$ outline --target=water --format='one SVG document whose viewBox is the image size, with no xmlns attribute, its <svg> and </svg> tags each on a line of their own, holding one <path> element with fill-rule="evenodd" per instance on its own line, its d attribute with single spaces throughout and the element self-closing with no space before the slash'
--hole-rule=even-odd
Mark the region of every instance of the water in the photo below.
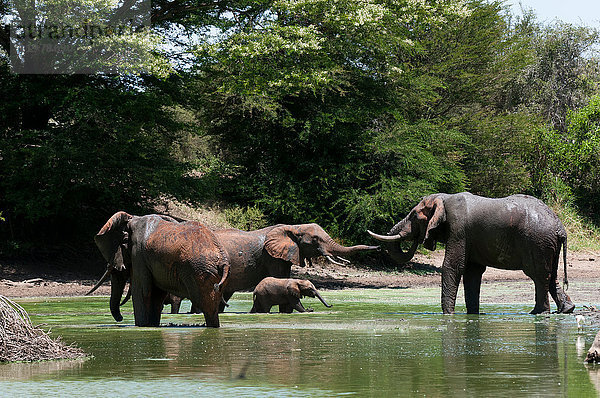
<svg viewBox="0 0 600 398">
<path fill-rule="evenodd" d="M 315 299 L 303 299 L 305 306 L 313 307 L 316 312 L 304 314 L 248 314 L 252 296 L 247 293 L 236 294 L 225 314 L 221 315 L 221 329 L 211 329 L 195 326 L 203 323 L 203 316 L 163 314 L 161 328 L 134 328 L 131 303 L 123 307 L 124 321 L 117 325 L 109 314 L 107 297 L 19 300 L 36 324 L 43 323 L 66 342 L 74 342 L 94 357 L 84 360 L 0 365 L 1 396 L 176 396 L 191 395 L 301 397 L 348 395 L 369 396 L 597 396 L 600 385 L 600 367 L 584 365 L 582 361 L 598 329 L 590 326 L 578 333 L 573 315 L 534 316 L 527 314 L 532 304 L 481 305 L 486 315 L 464 315 L 445 316 L 439 311 L 439 289 L 390 289 L 327 291 L 323 296 L 335 306 L 328 310 Z M 181 311 L 189 311 L 189 302 L 185 302 Z"/>
</svg>

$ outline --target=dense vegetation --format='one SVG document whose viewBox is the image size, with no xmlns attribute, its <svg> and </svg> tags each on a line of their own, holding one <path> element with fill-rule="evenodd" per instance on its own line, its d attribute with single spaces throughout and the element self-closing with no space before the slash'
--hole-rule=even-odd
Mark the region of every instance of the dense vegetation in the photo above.
<svg viewBox="0 0 600 398">
<path fill-rule="evenodd" d="M 531 12 L 517 18 L 504 9 L 501 1 L 465 0 L 363 0 L 223 0 L 205 3 L 199 0 L 153 1 L 152 6 L 152 32 L 165 43 L 153 53 L 154 72 L 138 75 L 20 75 L 12 73 L 7 34 L 0 31 L 0 99 L 0 198 L 2 250 L 86 241 L 113 212 L 123 209 L 135 213 L 149 212 L 158 204 L 172 199 L 199 207 L 213 205 L 236 209 L 228 212 L 247 229 L 264 222 L 318 222 L 345 242 L 365 241 L 365 228 L 385 231 L 424 195 L 435 192 L 471 192 L 494 197 L 517 193 L 530 193 L 592 221 L 600 214 L 600 205 L 595 199 L 600 192 L 600 73 L 595 52 L 600 38 L 597 30 L 562 23 L 540 24 Z M 8 1 L 0 0 L 0 12 L 6 13 Z"/>
</svg>

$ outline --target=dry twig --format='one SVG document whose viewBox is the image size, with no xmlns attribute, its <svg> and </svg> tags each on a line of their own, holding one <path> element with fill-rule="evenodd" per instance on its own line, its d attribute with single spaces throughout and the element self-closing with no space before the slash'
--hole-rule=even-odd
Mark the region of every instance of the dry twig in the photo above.
<svg viewBox="0 0 600 398">
<path fill-rule="evenodd" d="M 33 361 L 59 359 L 72 359 L 86 356 L 79 348 L 72 345 L 66 345 L 58 339 L 53 339 L 45 332 L 38 327 L 33 326 L 28 314 L 21 306 L 7 298 L 0 295 L 0 362 L 25 361 Z"/>
</svg>

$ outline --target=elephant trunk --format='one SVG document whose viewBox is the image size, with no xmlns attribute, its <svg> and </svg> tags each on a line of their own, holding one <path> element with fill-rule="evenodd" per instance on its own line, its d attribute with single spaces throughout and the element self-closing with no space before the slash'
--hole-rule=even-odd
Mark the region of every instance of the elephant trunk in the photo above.
<svg viewBox="0 0 600 398">
<path fill-rule="evenodd" d="M 327 308 L 331 308 L 332 306 L 333 305 L 329 305 L 322 297 L 317 290 L 316 292 L 315 290 L 315 297 L 317 297 Z"/>
<path fill-rule="evenodd" d="M 328 250 L 329 254 L 336 256 L 352 255 L 357 253 L 374 251 L 379 250 L 379 246 L 356 245 L 348 247 L 340 245 L 331 238 L 328 244 Z"/>
<path fill-rule="evenodd" d="M 418 239 L 414 239 L 412 244 L 410 248 L 407 252 L 404 252 L 401 247 L 399 242 L 394 244 L 388 244 L 388 252 L 394 261 L 398 262 L 400 264 L 404 264 L 410 261 L 413 257 L 417 249 L 419 243 Z"/>
<path fill-rule="evenodd" d="M 122 306 L 130 299 L 132 294 L 131 283 L 130 284 L 127 293 L 124 299 L 121 301 L 120 306 Z"/>
<path fill-rule="evenodd" d="M 120 311 L 120 305 L 122 296 L 125 286 L 127 278 L 124 278 L 114 274 L 111 277 L 111 287 L 110 306 L 110 310 L 112 315 L 114 319 L 118 322 L 122 321 L 123 318 Z"/>
</svg>

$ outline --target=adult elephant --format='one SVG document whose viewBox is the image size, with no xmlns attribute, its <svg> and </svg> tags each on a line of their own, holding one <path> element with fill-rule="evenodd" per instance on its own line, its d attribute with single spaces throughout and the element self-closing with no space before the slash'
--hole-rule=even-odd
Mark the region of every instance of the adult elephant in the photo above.
<svg viewBox="0 0 600 398">
<path fill-rule="evenodd" d="M 559 285 L 557 278 L 560 251 L 563 246 L 564 282 L 567 286 L 566 243 L 567 236 L 564 226 L 552 210 L 541 201 L 531 196 L 517 195 L 495 199 L 478 196 L 464 192 L 456 194 L 434 194 L 426 197 L 410 211 L 408 215 L 391 229 L 387 236 L 368 232 L 375 238 L 386 243 L 386 247 L 392 258 L 401 263 L 411 260 L 420 242 L 429 250 L 435 250 L 436 241 L 446 243 L 446 250 L 442 268 L 442 309 L 445 314 L 454 313 L 458 284 L 463 277 L 467 313 L 479 313 L 480 288 L 482 275 L 487 266 L 510 270 L 521 270 L 534 281 L 536 304 L 531 314 L 546 313 L 550 311 L 548 291 L 556 302 L 558 312 L 571 313 L 575 306 Z M 400 246 L 401 241 L 412 241 L 412 245 L 408 252 L 403 252 Z"/>
<path fill-rule="evenodd" d="M 265 277 L 290 278 L 292 265 L 303 266 L 307 263 L 312 264 L 311 258 L 322 256 L 335 263 L 350 262 L 341 256 L 346 256 L 378 250 L 380 246 L 371 246 L 361 245 L 346 247 L 335 242 L 317 223 L 288 225 L 280 224 L 249 232 L 236 229 L 223 229 L 214 231 L 215 236 L 222 243 L 228 254 L 230 261 L 230 276 L 227 284 L 222 291 L 225 302 L 229 300 L 234 292 L 252 289 Z M 225 309 L 222 303 L 221 310 Z"/>
<path fill-rule="evenodd" d="M 119 306 L 126 281 L 131 280 L 130 286 L 136 326 L 158 326 L 164 301 L 167 293 L 189 298 L 196 307 L 202 310 L 208 327 L 219 327 L 218 311 L 222 298 L 222 291 L 229 273 L 229 262 L 227 253 L 215 236 L 206 226 L 197 222 L 179 222 L 171 217 L 159 215 L 133 216 L 123 212 L 118 212 L 109 219 L 95 237 L 95 241 L 108 265 L 105 273 L 99 282 L 88 293 L 92 292 L 111 276 L 111 291 L 110 306 L 111 312 L 116 321 L 122 321 Z"/>
</svg>

